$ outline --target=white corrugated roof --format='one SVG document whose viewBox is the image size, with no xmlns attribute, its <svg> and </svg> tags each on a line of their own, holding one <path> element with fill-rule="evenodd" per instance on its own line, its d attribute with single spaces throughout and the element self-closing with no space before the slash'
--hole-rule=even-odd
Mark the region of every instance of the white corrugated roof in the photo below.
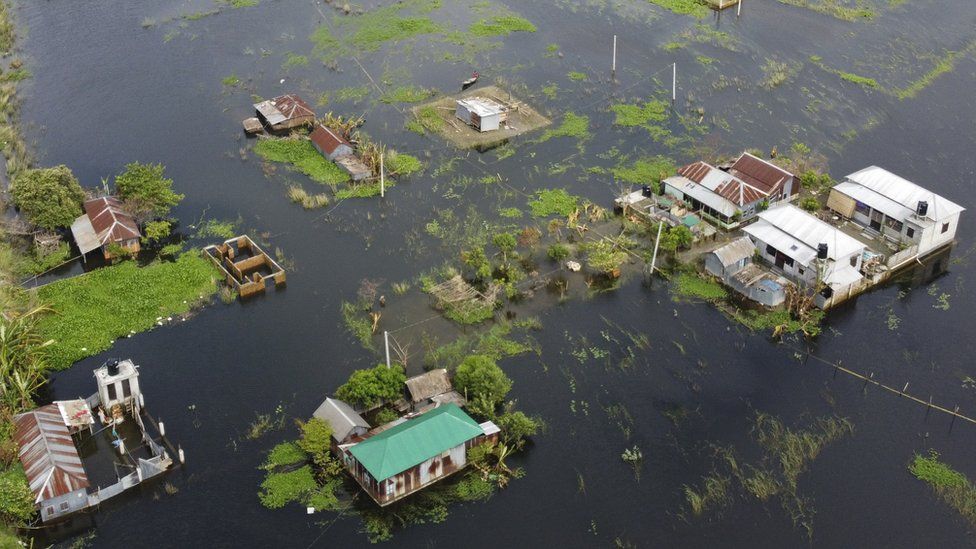
<svg viewBox="0 0 976 549">
<path fill-rule="evenodd" d="M 81 253 L 85 254 L 100 247 L 101 243 L 87 214 L 78 217 L 71 225 L 71 231 Z"/>
<path fill-rule="evenodd" d="M 313 417 L 320 419 L 330 424 L 333 430 L 333 436 L 340 442 L 344 441 L 357 427 L 365 429 L 369 429 L 369 424 L 346 403 L 337 399 L 328 398 L 313 412 Z"/>
<path fill-rule="evenodd" d="M 746 233 L 776 249 L 804 265 L 808 264 L 816 257 L 818 244 L 825 242 L 828 246 L 828 258 L 834 260 L 845 257 L 866 247 L 864 244 L 791 204 L 782 204 L 760 213 L 759 220 L 743 229 Z"/>
<path fill-rule="evenodd" d="M 839 287 L 845 287 L 863 278 L 860 272 L 849 265 L 844 265 L 843 267 L 832 270 L 825 277 L 824 282 L 832 286 Z"/>
<path fill-rule="evenodd" d="M 722 265 L 726 267 L 753 255 L 755 248 L 751 240 L 747 237 L 743 236 L 713 251 L 720 261 Z"/>
<path fill-rule="evenodd" d="M 287 117 L 282 113 L 280 111 L 271 100 L 267 100 L 254 104 L 254 108 L 263 115 L 269 124 L 273 125 L 278 124 L 287 120 Z"/>
<path fill-rule="evenodd" d="M 907 215 L 898 219 L 905 219 L 916 210 L 918 202 L 923 201 L 928 203 L 927 217 L 937 220 L 943 219 L 966 210 L 957 204 L 911 182 L 878 166 L 870 166 L 847 176 L 848 180 L 862 186 L 882 197 L 901 205 L 908 211 Z M 858 200 L 874 207 L 874 202 L 854 197 Z M 888 213 L 885 209 L 879 206 L 879 210 Z"/>
<path fill-rule="evenodd" d="M 833 189 L 850 197 L 859 202 L 866 204 L 875 210 L 881 211 L 888 216 L 897 220 L 902 220 L 906 219 L 914 213 L 913 209 L 908 208 L 897 202 L 877 193 L 870 189 L 852 181 L 845 181 L 834 186 Z"/>
<path fill-rule="evenodd" d="M 735 204 L 721 196 L 713 192 L 703 185 L 698 184 L 683 176 L 671 176 L 664 180 L 665 183 L 728 217 L 733 216 L 738 210 Z"/>
<path fill-rule="evenodd" d="M 481 97 L 473 97 L 459 100 L 456 102 L 481 117 L 499 114 L 506 110 L 503 106 L 489 99 Z"/>
</svg>

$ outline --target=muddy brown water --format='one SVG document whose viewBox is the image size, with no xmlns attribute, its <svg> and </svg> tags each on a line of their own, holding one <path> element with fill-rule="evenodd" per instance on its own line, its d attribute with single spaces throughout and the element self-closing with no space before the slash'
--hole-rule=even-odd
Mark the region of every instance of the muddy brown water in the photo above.
<svg viewBox="0 0 976 549">
<path fill-rule="evenodd" d="M 255 416 L 282 405 L 289 416 L 304 417 L 354 370 L 379 361 L 343 330 L 338 305 L 353 298 L 363 278 L 402 281 L 456 255 L 423 230 L 442 208 L 464 217 L 470 205 L 493 221 L 500 206 L 526 209 L 526 193 L 561 186 L 607 206 L 616 187 L 608 176 L 583 171 L 590 166 L 614 167 L 614 155 L 666 154 L 681 162 L 694 159 L 690 147 L 701 144 L 731 155 L 745 148 L 785 149 L 798 140 L 825 154 L 835 178 L 875 163 L 939 192 L 972 210 L 976 160 L 975 60 L 967 54 L 915 98 L 903 100 L 845 82 L 808 62 L 816 54 L 829 66 L 879 78 L 884 87 L 899 87 L 925 73 L 943 51 L 962 49 L 976 37 L 976 12 L 968 0 L 876 4 L 883 13 L 871 21 L 848 22 L 769 0 L 747 1 L 738 20 L 732 11 L 700 21 L 705 29 L 726 32 L 738 51 L 698 42 L 670 51 L 661 47 L 697 22 L 638 1 L 512 3 L 539 31 L 508 36 L 501 48 L 479 54 L 476 65 L 443 61 L 443 45 L 417 39 L 411 48 L 386 48 L 359 58 L 371 73 L 449 92 L 472 70 L 528 87 L 518 94 L 552 117 L 570 111 L 589 115 L 592 136 L 581 155 L 570 137 L 530 145 L 531 135 L 515 141 L 516 155 L 497 163 L 494 153 L 471 153 L 454 173 L 434 178 L 431 170 L 456 154 L 441 141 L 407 132 L 397 109 L 377 102 L 332 102 L 335 112 L 367 113 L 366 130 L 377 139 L 418 155 L 431 165 L 424 174 L 399 183 L 384 200 L 348 200 L 331 210 L 305 211 L 286 199 L 284 181 L 316 185 L 282 169 L 266 178 L 252 152 L 242 162 L 240 120 L 250 114 L 251 92 L 266 97 L 292 90 L 308 96 L 368 82 L 354 61 L 341 59 L 336 73 L 316 62 L 284 72 L 285 52 L 310 55 L 309 36 L 321 19 L 315 4 L 264 1 L 254 8 L 231 10 L 182 25 L 163 19 L 208 7 L 198 2 L 21 2 L 15 13 L 26 34 L 21 53 L 34 77 L 23 83 L 21 116 L 42 164 L 69 164 L 85 185 L 94 186 L 133 160 L 162 162 L 186 199 L 175 211 L 183 230 L 202 217 L 242 220 L 243 228 L 266 233 L 294 264 L 286 288 L 243 304 L 214 304 L 189 320 L 118 341 L 113 349 L 54 376 L 47 398 L 71 398 L 92 392 L 92 370 L 109 356 L 131 357 L 139 364 L 148 407 L 186 451 L 188 465 L 166 477 L 179 491 L 170 496 L 158 485 L 121 497 L 94 515 L 94 547 L 178 546 L 368 546 L 358 518 L 306 513 L 301 506 L 265 510 L 256 498 L 265 451 L 293 434 L 288 428 L 251 442 L 242 436 Z M 447 522 L 398 530 L 391 546 L 607 546 L 618 540 L 642 546 L 966 546 L 972 543 L 969 525 L 906 471 L 912 454 L 934 448 L 957 469 L 976 479 L 972 455 L 976 429 L 924 409 L 794 356 L 794 346 L 899 386 L 906 382 L 920 396 L 976 414 L 976 392 L 963 381 L 972 375 L 975 223 L 966 212 L 948 272 L 921 285 L 890 284 L 830 313 L 823 335 L 809 343 L 793 339 L 783 346 L 732 324 L 710 305 L 674 302 L 665 282 L 631 278 L 618 289 L 536 310 L 544 329 L 533 334 L 543 353 L 503 360 L 522 410 L 545 417 L 549 429 L 513 461 L 528 473 L 486 502 L 452 507 Z M 763 505 L 742 496 L 718 513 L 684 519 L 682 486 L 698 484 L 714 468 L 708 445 L 733 445 L 745 461 L 759 455 L 749 433 L 754 410 L 766 411 L 795 426 L 829 413 L 851 418 L 856 432 L 824 450 L 799 480 L 799 493 L 816 509 L 811 543 L 774 499 Z M 706 131 L 671 130 L 690 140 L 672 149 L 653 141 L 645 130 L 613 127 L 607 96 L 631 100 L 667 96 L 670 63 L 679 66 L 679 109 L 704 108 Z M 802 64 L 793 79 L 769 91 L 757 85 L 768 59 Z M 616 325 L 648 337 L 650 344 L 625 371 L 616 366 L 626 352 Z M 417 299 L 383 325 L 391 331 L 434 314 Z M 502 174 L 506 185 L 450 186 L 452 176 Z M 621 403 L 634 419 L 629 439 L 602 408 Z M 639 483 L 619 454 L 636 444 L 645 456 Z M 609 43 L 611 34 L 619 35 L 618 83 L 609 83 Z M 459 329 L 436 318 L 423 325 L 428 334 L 448 338 Z M 249 89 L 223 89 L 221 79 L 234 73 Z M 689 410 L 688 418 L 674 426 L 663 412 Z M 538 90 L 552 81 L 561 91 L 552 101 Z M 568 71 L 587 72 L 589 83 L 570 81 Z M 558 44 L 563 57 L 543 57 L 550 43 Z M 548 174 L 555 163 L 573 163 L 565 173 Z M 950 294 L 948 310 L 935 307 L 942 293 Z M 901 319 L 897 330 L 888 329 L 889 311 Z M 722 74 L 736 83 L 713 86 Z M 578 360 L 582 347 L 598 351 Z M 82 271 L 73 265 L 58 276 Z"/>
</svg>

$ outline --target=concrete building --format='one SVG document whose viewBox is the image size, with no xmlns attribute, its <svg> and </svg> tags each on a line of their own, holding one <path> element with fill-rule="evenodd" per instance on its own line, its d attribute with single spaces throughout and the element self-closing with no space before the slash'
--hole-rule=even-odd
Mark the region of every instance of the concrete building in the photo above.
<svg viewBox="0 0 976 549">
<path fill-rule="evenodd" d="M 758 214 L 759 219 L 743 229 L 752 241 L 760 257 L 780 271 L 788 278 L 802 286 L 813 288 L 823 285 L 831 289 L 825 292 L 846 292 L 863 278 L 860 272 L 862 259 L 866 245 L 792 204 L 781 204 Z"/>
<path fill-rule="evenodd" d="M 481 132 L 498 130 L 502 124 L 507 123 L 507 108 L 495 101 L 484 97 L 471 97 L 457 100 L 455 114 L 457 118 Z"/>
<path fill-rule="evenodd" d="M 833 187 L 828 198 L 827 207 L 842 216 L 849 219 L 868 230 L 908 248 L 915 247 L 915 255 L 923 256 L 953 242 L 963 208 L 957 204 L 877 166 L 872 166 L 846 176 L 845 181 Z"/>
</svg>

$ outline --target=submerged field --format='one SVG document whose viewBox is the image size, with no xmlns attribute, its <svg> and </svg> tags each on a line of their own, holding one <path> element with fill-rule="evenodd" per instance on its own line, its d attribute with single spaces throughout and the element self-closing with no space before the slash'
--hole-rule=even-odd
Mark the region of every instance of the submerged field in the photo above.
<svg viewBox="0 0 976 549">
<path fill-rule="evenodd" d="M 166 543 L 188 545 L 368 546 L 368 523 L 337 511 L 314 513 L 282 501 L 310 502 L 320 488 L 308 469 L 281 470 L 259 498 L 267 467 L 299 464 L 292 419 L 305 418 L 353 372 L 382 362 L 383 331 L 409 376 L 434 367 L 454 368 L 468 353 L 492 356 L 513 381 L 508 398 L 547 426 L 508 461 L 526 475 L 478 502 L 434 502 L 427 513 L 373 515 L 393 536 L 387 545 L 755 546 L 936 545 L 969 545 L 971 454 L 976 429 L 832 370 L 833 362 L 971 414 L 976 413 L 976 376 L 970 364 L 974 226 L 963 213 L 958 246 L 937 278 L 913 272 L 827 315 L 815 336 L 769 337 L 780 318 L 743 312 L 739 322 L 713 305 L 725 290 L 682 272 L 648 278 L 642 273 L 653 238 L 646 229 L 622 232 L 606 216 L 616 193 L 652 183 L 693 159 L 719 162 L 748 149 L 840 177 L 874 163 L 916 181 L 972 210 L 976 111 L 968 95 L 976 68 L 972 9 L 965 0 L 946 1 L 936 10 L 921 2 L 786 0 L 745 1 L 741 16 L 678 0 L 495 1 L 380 0 L 356 5 L 200 1 L 133 6 L 22 3 L 16 13 L 31 26 L 19 54 L 32 61 L 19 114 L 43 164 L 66 163 L 91 186 L 111 167 L 134 160 L 164 163 L 187 197 L 172 213 L 185 227 L 205 218 L 238 219 L 266 249 L 287 258 L 288 286 L 248 302 L 209 308 L 192 319 L 131 338 L 121 337 L 178 315 L 214 292 L 208 263 L 195 255 L 142 268 L 136 284 L 119 288 L 108 269 L 41 288 L 64 316 L 46 321 L 60 367 L 46 396 L 58 400 L 92 393 L 91 370 L 111 355 L 135 359 L 149 407 L 188 454 L 187 466 L 167 479 L 177 490 L 151 489 L 103 508 L 94 527 L 77 534 L 105 547 Z M 403 153 L 413 171 L 379 197 L 375 182 L 356 188 L 305 142 L 246 140 L 239 128 L 258 99 L 297 92 L 321 114 L 363 117 L 362 135 Z M 459 149 L 439 135 L 454 129 L 436 106 L 476 70 L 480 86 L 497 85 L 552 122 L 486 150 Z M 458 307 L 435 292 L 458 273 L 499 298 L 501 307 Z M 367 503 L 355 491 L 330 486 L 330 508 Z M 618 38 L 617 71 L 610 73 L 612 35 Z M 565 259 L 582 262 L 582 273 L 566 272 Z M 75 264 L 54 272 L 56 277 L 82 272 Z M 596 275 L 620 264 L 620 279 Z M 213 521 L 214 500 L 229 520 Z"/>
</svg>

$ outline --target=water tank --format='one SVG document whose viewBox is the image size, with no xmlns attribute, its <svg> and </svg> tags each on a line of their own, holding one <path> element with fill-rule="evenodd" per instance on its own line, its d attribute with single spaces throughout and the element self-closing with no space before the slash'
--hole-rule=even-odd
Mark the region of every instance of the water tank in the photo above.
<svg viewBox="0 0 976 549">
<path fill-rule="evenodd" d="M 119 374 L 119 359 L 109 359 L 106 363 L 107 368 L 107 372 L 109 376 L 115 376 Z"/>
<path fill-rule="evenodd" d="M 825 243 L 819 243 L 817 250 L 817 259 L 824 260 L 828 258 L 828 245 Z"/>
<path fill-rule="evenodd" d="M 647 185 L 643 185 L 642 188 L 642 195 L 646 197 L 648 197 L 652 196 L 652 189 Z"/>
<path fill-rule="evenodd" d="M 919 217 L 923 217 L 926 216 L 927 212 L 928 205 L 927 201 L 918 201 L 916 212 Z"/>
</svg>

